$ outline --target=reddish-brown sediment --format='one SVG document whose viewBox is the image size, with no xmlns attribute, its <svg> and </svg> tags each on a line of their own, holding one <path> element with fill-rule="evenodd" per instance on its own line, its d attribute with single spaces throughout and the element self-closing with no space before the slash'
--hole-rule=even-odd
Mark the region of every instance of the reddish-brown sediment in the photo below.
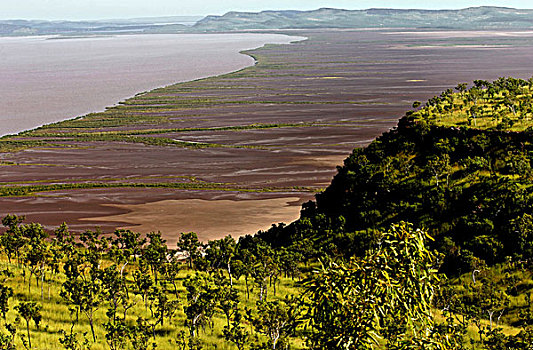
<svg viewBox="0 0 533 350">
<path fill-rule="evenodd" d="M 11 213 L 26 214 L 31 221 L 40 221 L 50 227 L 66 221 L 76 230 L 100 226 L 106 231 L 119 227 L 137 227 L 144 230 L 155 228 L 141 218 L 148 215 L 151 223 L 164 222 L 163 234 L 169 237 L 182 228 L 198 231 L 205 238 L 243 232 L 239 212 L 243 206 L 275 223 L 295 215 L 297 205 L 312 198 L 313 193 L 299 187 L 320 188 L 326 186 L 335 173 L 335 169 L 354 147 L 363 146 L 394 125 L 415 100 L 423 101 L 459 83 L 480 79 L 492 80 L 502 76 L 529 78 L 533 73 L 531 33 L 514 36 L 465 34 L 451 39 L 406 33 L 389 34 L 377 31 L 331 31 L 317 32 L 288 32 L 310 37 L 308 41 L 286 46 L 271 46 L 258 50 L 263 63 L 240 73 L 186 84 L 183 89 L 166 94 L 165 98 L 216 99 L 220 103 L 198 104 L 190 107 L 142 112 L 150 116 L 170 117 L 164 123 L 103 128 L 98 131 L 140 129 L 232 126 L 259 123 L 305 123 L 307 125 L 265 129 L 193 131 L 143 135 L 147 137 L 162 137 L 185 141 L 211 143 L 226 146 L 200 149 L 116 142 L 56 141 L 74 148 L 36 148 L 0 155 L 1 160 L 20 163 L 1 168 L 0 183 L 40 181 L 54 183 L 94 181 L 117 182 L 177 182 L 222 183 L 221 187 L 208 190 L 189 190 L 154 188 L 118 188 L 69 190 L 42 193 L 35 197 L 1 198 L 0 215 Z M 221 200 L 227 212 L 217 210 L 226 217 L 235 215 L 234 226 L 219 226 L 214 219 L 210 227 L 198 226 L 172 226 L 171 205 L 182 209 L 188 203 L 196 203 L 189 211 L 201 218 L 202 201 L 180 203 L 175 200 Z M 283 205 L 289 215 L 273 214 L 261 199 L 291 201 L 291 206 Z M 252 233 L 265 227 L 262 223 L 245 227 Z M 211 205 L 207 203 L 204 216 L 208 216 Z M 445 51 L 435 45 L 448 45 Z M 237 148 L 250 145 L 256 148 Z M 147 96 L 157 96 L 157 91 Z"/>
<path fill-rule="evenodd" d="M 252 233 L 258 230 L 267 230 L 273 222 L 290 222 L 298 219 L 301 204 L 298 197 L 277 198 L 256 200 L 251 198 L 241 201 L 224 199 L 212 200 L 197 199 L 165 200 L 151 203 L 130 205 L 113 205 L 112 207 L 128 210 L 127 214 L 88 219 L 81 219 L 85 221 L 101 221 L 122 223 L 127 222 L 133 224 L 123 228 L 145 233 L 160 231 L 164 232 L 168 245 L 175 246 L 179 233 L 194 231 L 199 232 L 199 239 L 203 241 L 219 238 L 226 233 L 235 237 Z"/>
</svg>

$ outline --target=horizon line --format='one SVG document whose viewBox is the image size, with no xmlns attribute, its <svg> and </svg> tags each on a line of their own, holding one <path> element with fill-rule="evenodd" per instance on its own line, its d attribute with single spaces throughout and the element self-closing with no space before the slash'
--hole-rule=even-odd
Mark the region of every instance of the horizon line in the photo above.
<svg viewBox="0 0 533 350">
<path fill-rule="evenodd" d="M 143 19 L 160 18 L 185 17 L 199 17 L 204 18 L 212 16 L 215 17 L 220 17 L 230 13 L 256 13 L 256 14 L 268 12 L 312 12 L 326 9 L 346 11 L 358 11 L 381 10 L 415 11 L 427 11 L 431 12 L 448 11 L 458 11 L 471 9 L 488 8 L 514 10 L 533 10 L 533 8 L 519 8 L 503 6 L 487 5 L 482 5 L 478 6 L 473 6 L 457 8 L 442 8 L 438 9 L 420 8 L 381 7 L 374 7 L 358 9 L 353 9 L 330 7 L 322 7 L 310 10 L 283 9 L 273 10 L 246 11 L 232 10 L 227 11 L 222 14 L 208 14 L 202 15 L 198 14 L 180 15 L 158 15 L 142 17 L 144 16 L 120 17 L 105 17 L 77 19 L 60 18 L 54 19 L 13 17 L 9 18 L 0 18 L 0 21 L 33 21 L 56 22 L 74 22 L 99 21 L 139 20 Z"/>
</svg>

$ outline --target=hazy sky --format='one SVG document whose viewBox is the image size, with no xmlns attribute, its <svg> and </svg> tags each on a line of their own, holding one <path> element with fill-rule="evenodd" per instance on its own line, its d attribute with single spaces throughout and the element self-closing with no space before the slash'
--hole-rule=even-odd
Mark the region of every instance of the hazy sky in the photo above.
<svg viewBox="0 0 533 350">
<path fill-rule="evenodd" d="M 429 0 L 0 0 L 0 18 L 47 19 L 85 19 L 122 18 L 177 15 L 195 15 L 222 14 L 231 10 L 242 11 L 258 11 L 272 9 L 287 9 L 308 10 L 323 7 L 328 7 L 352 9 L 363 9 L 372 7 L 446 9 L 474 6 L 489 5 L 522 8 L 533 8 L 532 0 L 449 0 L 445 1 Z"/>
</svg>

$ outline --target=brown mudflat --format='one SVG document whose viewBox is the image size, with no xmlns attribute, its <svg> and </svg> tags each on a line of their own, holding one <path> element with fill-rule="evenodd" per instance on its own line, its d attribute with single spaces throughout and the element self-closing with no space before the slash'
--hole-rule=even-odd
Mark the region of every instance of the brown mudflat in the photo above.
<svg viewBox="0 0 533 350">
<path fill-rule="evenodd" d="M 259 229 L 265 230 L 269 228 L 273 222 L 283 221 L 288 222 L 296 220 L 299 215 L 299 206 L 290 204 L 298 204 L 299 197 L 280 198 L 237 201 L 220 199 L 216 200 L 193 199 L 173 200 L 165 200 L 151 203 L 131 205 L 117 205 L 113 206 L 130 211 L 126 214 L 97 218 L 85 219 L 89 221 L 127 222 L 133 224 L 123 228 L 144 232 L 155 232 L 160 231 L 166 233 L 167 244 L 175 246 L 179 233 L 193 231 L 200 232 L 200 239 L 205 241 L 211 239 L 219 239 L 226 231 L 235 237 L 255 232 Z"/>
<path fill-rule="evenodd" d="M 278 222 L 296 217 L 299 204 L 313 198 L 313 191 L 326 186 L 335 173 L 335 169 L 354 147 L 363 146 L 394 125 L 416 99 L 424 101 L 448 88 L 477 79 L 493 80 L 501 76 L 528 78 L 533 74 L 533 51 L 532 33 L 456 32 L 450 38 L 443 34 L 376 31 L 293 31 L 286 34 L 306 36 L 309 40 L 285 46 L 269 46 L 251 52 L 259 61 L 258 65 L 229 75 L 172 86 L 139 96 L 105 112 L 82 119 L 58 124 L 18 137 L 18 141 L 44 142 L 29 148 L 0 154 L 3 165 L 0 175 L 1 188 L 40 184 L 42 191 L 25 196 L 0 198 L 0 216 L 9 213 L 26 214 L 29 221 L 39 221 L 51 227 L 66 221 L 77 231 L 101 225 L 105 232 L 118 227 L 136 228 L 144 232 L 152 230 L 161 222 L 161 232 L 171 238 L 178 232 L 195 230 L 204 240 L 228 234 L 237 235 L 265 228 L 265 221 Z M 55 185 L 84 184 L 85 188 L 53 190 Z M 254 213 L 253 217 L 245 217 L 241 212 Z M 183 223 L 188 215 L 195 218 Z M 279 209 L 270 204 L 281 204 Z"/>
</svg>

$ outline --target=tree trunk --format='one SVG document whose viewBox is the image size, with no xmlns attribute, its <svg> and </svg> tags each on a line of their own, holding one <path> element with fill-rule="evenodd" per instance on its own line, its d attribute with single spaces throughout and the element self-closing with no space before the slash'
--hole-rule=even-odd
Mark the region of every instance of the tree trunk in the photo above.
<svg viewBox="0 0 533 350">
<path fill-rule="evenodd" d="M 489 328 L 492 332 L 493 326 L 493 317 L 494 311 L 488 311 L 489 317 Z"/>
<path fill-rule="evenodd" d="M 233 287 L 233 283 L 231 271 L 231 266 L 229 261 L 227 264 L 227 268 L 230 281 L 230 287 Z"/>
<path fill-rule="evenodd" d="M 27 333 L 28 339 L 29 349 L 33 348 L 32 347 L 31 342 L 30 331 L 29 326 L 29 322 L 30 321 L 26 320 L 27 326 Z"/>
<path fill-rule="evenodd" d="M 96 338 L 94 328 L 93 321 L 92 317 L 89 319 L 90 327 L 93 339 L 93 342 L 96 342 Z"/>
<path fill-rule="evenodd" d="M 41 300 L 43 300 L 43 293 L 44 277 L 44 273 L 42 273 L 41 278 L 41 287 L 40 285 L 41 291 Z"/>
<path fill-rule="evenodd" d="M 245 282 L 247 295 L 247 299 L 249 299 L 250 298 L 249 293 L 248 277 L 248 275 L 246 275 L 245 278 Z"/>
</svg>

